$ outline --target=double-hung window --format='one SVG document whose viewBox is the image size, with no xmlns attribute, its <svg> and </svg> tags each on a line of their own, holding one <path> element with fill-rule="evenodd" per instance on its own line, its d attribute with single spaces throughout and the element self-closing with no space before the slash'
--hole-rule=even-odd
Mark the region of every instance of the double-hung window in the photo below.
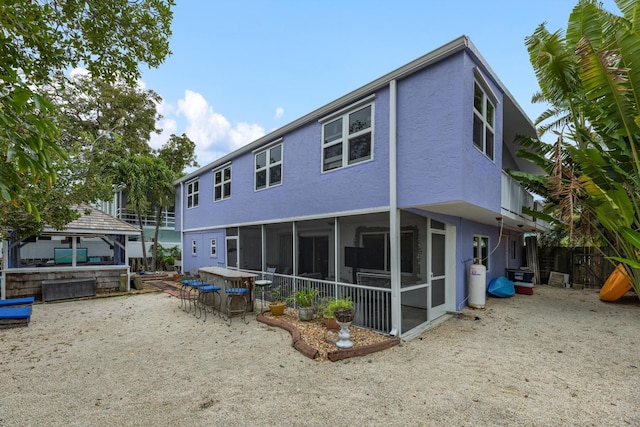
<svg viewBox="0 0 640 427">
<path fill-rule="evenodd" d="M 474 81 L 474 96 L 473 119 L 473 144 L 488 157 L 492 160 L 494 159 L 494 138 L 495 108 L 494 104 L 483 87 L 478 81 Z"/>
<path fill-rule="evenodd" d="M 214 171 L 214 201 L 219 201 L 231 197 L 231 165 L 227 166 Z"/>
<path fill-rule="evenodd" d="M 187 208 L 192 208 L 198 206 L 199 198 L 199 180 L 195 180 L 187 183 Z"/>
<path fill-rule="evenodd" d="M 282 184 L 282 144 L 278 144 L 255 154 L 255 190 L 260 190 Z"/>
<path fill-rule="evenodd" d="M 477 235 L 473 235 L 473 254 L 474 262 L 480 261 L 480 263 L 486 267 L 486 271 L 489 271 L 489 237 L 485 236 Z"/>
<path fill-rule="evenodd" d="M 322 142 L 322 171 L 324 172 L 372 159 L 373 124 L 374 103 L 371 103 L 348 112 L 323 123 Z"/>
</svg>

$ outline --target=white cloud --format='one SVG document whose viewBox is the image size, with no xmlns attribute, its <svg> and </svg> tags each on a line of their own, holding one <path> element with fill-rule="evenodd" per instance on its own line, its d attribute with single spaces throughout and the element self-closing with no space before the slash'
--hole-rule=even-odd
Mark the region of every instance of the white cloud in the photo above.
<svg viewBox="0 0 640 427">
<path fill-rule="evenodd" d="M 284 108 L 282 107 L 277 107 L 276 110 L 274 117 L 274 119 L 278 119 L 282 117 L 284 113 Z"/>
<path fill-rule="evenodd" d="M 187 89 L 183 99 L 179 99 L 177 109 L 173 110 L 170 105 L 163 105 L 162 114 L 168 116 L 173 114 L 186 120 L 185 130 L 178 132 L 174 129 L 173 133 L 185 133 L 196 145 L 196 154 L 198 163 L 203 166 L 224 155 L 257 139 L 265 134 L 264 128 L 256 124 L 241 122 L 233 126 L 222 114 L 215 112 L 213 108 L 201 94 Z"/>
<path fill-rule="evenodd" d="M 152 133 L 150 137 L 149 144 L 153 149 L 158 149 L 169 140 L 171 134 L 177 134 L 177 124 L 176 120 L 169 118 L 164 118 L 157 122 L 157 127 L 161 128 L 162 130 L 160 134 Z"/>
<path fill-rule="evenodd" d="M 69 75 L 72 78 L 76 76 L 87 76 L 89 75 L 89 71 L 87 69 L 81 68 L 76 68 L 72 69 Z"/>
</svg>

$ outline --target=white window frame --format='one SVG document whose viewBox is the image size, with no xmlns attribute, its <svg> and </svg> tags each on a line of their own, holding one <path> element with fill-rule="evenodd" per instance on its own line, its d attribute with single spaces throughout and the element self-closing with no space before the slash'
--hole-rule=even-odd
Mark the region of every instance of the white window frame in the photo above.
<svg viewBox="0 0 640 427">
<path fill-rule="evenodd" d="M 199 203 L 199 179 L 195 179 L 187 183 L 187 209 L 198 207 Z"/>
<path fill-rule="evenodd" d="M 213 238 L 210 242 L 210 256 L 213 257 L 217 257 L 217 239 Z"/>
<path fill-rule="evenodd" d="M 474 260 L 479 259 L 481 264 L 485 266 L 487 272 L 489 272 L 490 260 L 490 240 L 489 236 L 473 234 L 473 256 Z M 482 251 L 482 243 L 484 240 L 486 243 L 486 256 L 483 260 Z"/>
<path fill-rule="evenodd" d="M 197 256 L 197 241 L 196 239 L 192 239 L 191 244 L 191 252 L 192 256 Z"/>
<path fill-rule="evenodd" d="M 283 143 L 277 143 L 254 153 L 254 191 L 260 191 L 277 186 L 282 185 L 283 177 Z M 280 166 L 280 181 L 274 184 L 271 183 L 271 176 L 270 172 L 272 167 Z M 266 186 L 259 188 L 257 186 L 257 179 L 258 173 L 265 171 L 266 179 Z M 271 162 L 271 157 L 270 155 L 271 151 L 278 148 L 280 149 L 280 161 Z M 258 168 L 258 156 L 263 154 L 265 154 L 266 158 L 265 166 Z"/>
<path fill-rule="evenodd" d="M 497 98 L 493 92 L 480 71 L 475 67 L 474 72 L 473 100 L 472 131 L 472 142 L 475 147 L 493 161 L 495 161 L 496 147 L 496 135 L 495 131 L 496 117 L 496 110 L 498 103 Z M 475 122 L 476 118 L 482 123 L 482 131 L 481 140 L 476 143 L 474 132 L 475 132 Z M 475 98 L 476 87 L 482 94 L 480 109 L 476 105 Z M 490 148 L 487 140 L 487 133 L 490 132 L 493 138 Z M 490 112 L 488 108 L 489 104 L 492 107 Z"/>
<path fill-rule="evenodd" d="M 370 100 L 376 97 L 372 96 L 365 99 L 366 102 L 360 102 L 341 110 L 338 112 L 320 120 L 322 127 L 321 152 L 321 172 L 326 173 L 373 160 L 374 156 L 374 149 L 375 109 L 375 102 Z M 350 162 L 349 157 L 350 150 L 349 143 L 353 139 L 370 133 L 370 140 L 369 155 L 354 160 Z M 357 131 L 349 135 L 349 116 L 367 108 L 371 108 L 370 125 L 366 128 Z M 340 165 L 329 169 L 325 169 L 325 149 L 342 144 L 342 156 L 340 160 Z M 342 130 L 340 136 L 332 141 L 325 143 L 325 132 L 327 126 L 337 121 L 342 119 Z"/>
<path fill-rule="evenodd" d="M 225 200 L 231 197 L 232 191 L 231 189 L 232 185 L 232 179 L 233 175 L 232 173 L 231 164 L 227 164 L 218 168 L 213 171 L 213 201 L 217 202 Z M 221 197 L 216 199 L 216 189 L 220 187 L 220 191 Z M 221 182 L 217 182 L 216 176 L 219 172 L 221 177 Z M 224 191 L 226 184 L 229 184 L 229 189 L 228 194 Z M 227 180 L 225 177 L 225 172 L 227 169 L 229 172 L 229 177 Z"/>
</svg>

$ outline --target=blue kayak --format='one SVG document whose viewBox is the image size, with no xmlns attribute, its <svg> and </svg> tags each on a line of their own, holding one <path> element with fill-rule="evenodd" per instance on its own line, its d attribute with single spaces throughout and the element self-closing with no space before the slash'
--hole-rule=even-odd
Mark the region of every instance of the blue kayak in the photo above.
<svg viewBox="0 0 640 427">
<path fill-rule="evenodd" d="M 515 288 L 514 283 L 505 277 L 497 277 L 492 280 L 489 284 L 487 291 L 492 295 L 496 297 L 504 298 L 513 296 L 515 293 Z"/>
</svg>

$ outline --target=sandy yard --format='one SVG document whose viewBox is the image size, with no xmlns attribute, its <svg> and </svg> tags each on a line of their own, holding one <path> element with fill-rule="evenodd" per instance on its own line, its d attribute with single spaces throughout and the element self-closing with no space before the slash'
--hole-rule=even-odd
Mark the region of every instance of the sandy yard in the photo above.
<svg viewBox="0 0 640 427">
<path fill-rule="evenodd" d="M 35 305 L 29 327 L 0 330 L 0 426 L 206 426 L 325 426 L 329 425 L 406 426 L 592 426 L 640 426 L 640 304 L 635 296 L 614 304 L 600 302 L 596 290 L 575 290 L 536 286 L 534 296 L 517 295 L 509 299 L 488 299 L 486 310 L 467 309 L 420 337 L 381 352 L 337 362 L 311 360 L 292 348 L 289 332 L 251 320 L 248 326 L 235 319 L 230 327 L 218 317 L 202 322 L 179 309 L 179 300 L 163 292 Z"/>
</svg>

